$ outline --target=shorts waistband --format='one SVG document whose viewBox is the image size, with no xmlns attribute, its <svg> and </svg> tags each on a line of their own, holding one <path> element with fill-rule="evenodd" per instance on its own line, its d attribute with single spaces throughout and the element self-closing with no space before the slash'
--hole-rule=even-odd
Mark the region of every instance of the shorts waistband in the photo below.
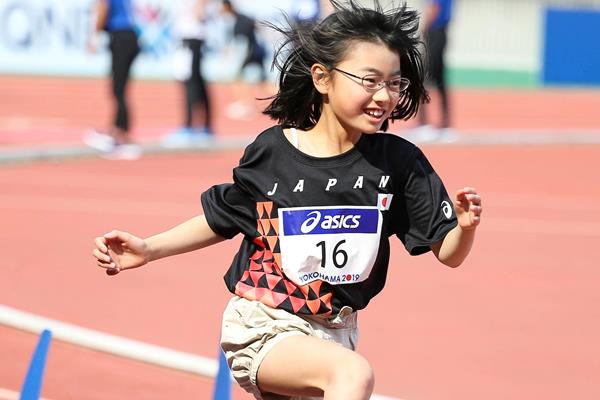
<svg viewBox="0 0 600 400">
<path fill-rule="evenodd" d="M 343 306 L 337 314 L 330 316 L 326 317 L 315 315 L 316 316 L 308 315 L 298 315 L 301 317 L 308 320 L 316 322 L 326 327 L 331 328 L 337 329 L 350 328 L 357 328 L 357 313 L 351 307 L 347 306 Z"/>
</svg>

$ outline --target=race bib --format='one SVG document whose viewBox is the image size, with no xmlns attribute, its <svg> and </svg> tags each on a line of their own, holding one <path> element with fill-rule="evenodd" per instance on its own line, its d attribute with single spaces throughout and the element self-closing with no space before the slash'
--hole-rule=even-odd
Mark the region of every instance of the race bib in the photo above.
<svg viewBox="0 0 600 400">
<path fill-rule="evenodd" d="M 381 213 L 377 207 L 336 206 L 334 207 L 316 207 L 282 208 L 278 210 L 279 218 L 279 242 L 282 261 L 282 270 L 290 280 L 299 285 L 304 285 L 316 280 L 321 280 L 335 285 L 361 282 L 369 277 L 378 252 L 380 240 L 382 221 Z"/>
</svg>

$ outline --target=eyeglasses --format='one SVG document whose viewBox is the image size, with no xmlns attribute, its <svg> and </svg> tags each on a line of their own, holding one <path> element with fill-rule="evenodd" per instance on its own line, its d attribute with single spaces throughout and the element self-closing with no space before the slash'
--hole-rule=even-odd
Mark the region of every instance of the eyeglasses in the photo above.
<svg viewBox="0 0 600 400">
<path fill-rule="evenodd" d="M 383 80 L 379 75 L 367 75 L 360 77 L 335 67 L 332 69 L 342 73 L 348 77 L 351 77 L 360 80 L 360 84 L 369 92 L 376 92 L 387 86 L 393 94 L 398 95 L 403 92 L 409 87 L 410 83 L 409 79 L 404 77 L 398 77 L 388 80 Z"/>
</svg>

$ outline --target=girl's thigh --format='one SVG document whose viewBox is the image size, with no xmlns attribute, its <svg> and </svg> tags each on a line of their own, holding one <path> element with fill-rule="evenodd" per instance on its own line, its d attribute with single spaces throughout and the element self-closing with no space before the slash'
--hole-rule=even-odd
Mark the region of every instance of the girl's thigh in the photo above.
<svg viewBox="0 0 600 400">
<path fill-rule="evenodd" d="M 258 370 L 257 379 L 258 386 L 263 393 L 275 393 L 290 396 L 323 396 L 325 389 L 336 385 L 336 381 L 354 382 L 360 385 L 362 381 L 372 380 L 372 371 L 370 365 L 363 356 L 334 342 L 310 336 L 290 336 L 280 341 L 267 353 Z"/>
</svg>

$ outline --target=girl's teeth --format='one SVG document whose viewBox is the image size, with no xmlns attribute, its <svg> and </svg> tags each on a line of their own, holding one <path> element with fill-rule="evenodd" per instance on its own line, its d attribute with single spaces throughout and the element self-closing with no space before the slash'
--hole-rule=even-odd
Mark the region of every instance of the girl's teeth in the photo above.
<svg viewBox="0 0 600 400">
<path fill-rule="evenodd" d="M 382 111 L 366 111 L 366 113 L 372 116 L 376 117 L 380 117 L 384 114 L 383 113 Z"/>
</svg>

